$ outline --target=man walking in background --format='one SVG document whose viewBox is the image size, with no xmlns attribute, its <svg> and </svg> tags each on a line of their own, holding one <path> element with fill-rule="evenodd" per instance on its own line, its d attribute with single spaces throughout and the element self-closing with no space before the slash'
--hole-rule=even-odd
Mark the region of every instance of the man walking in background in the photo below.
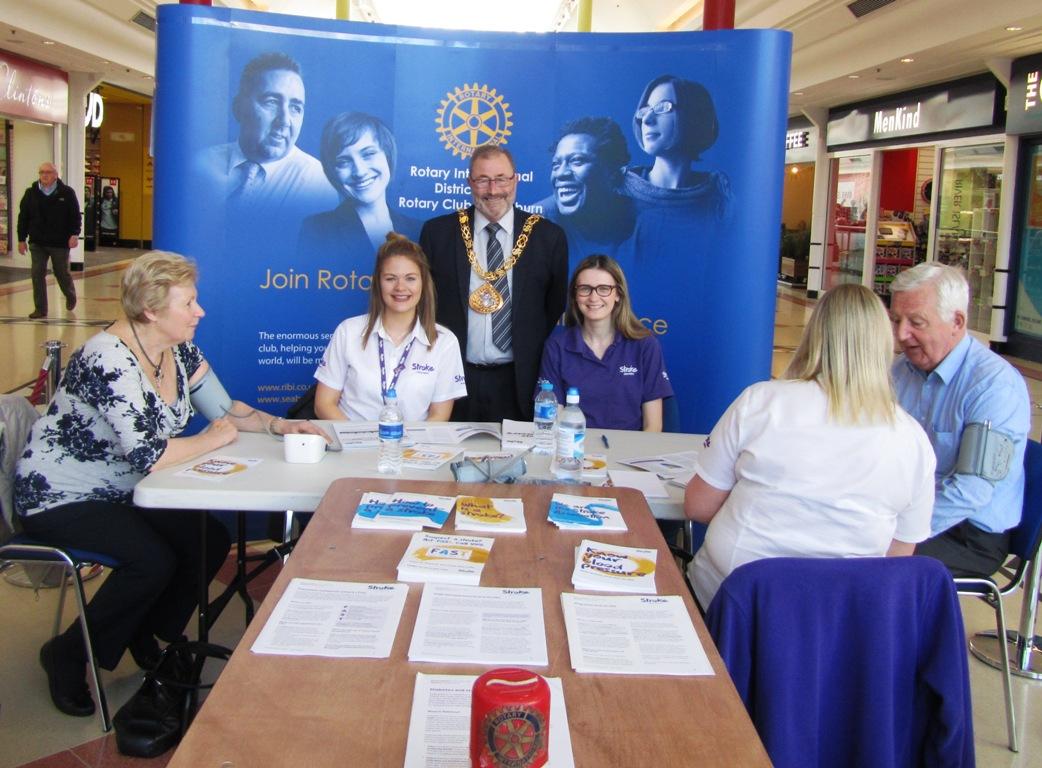
<svg viewBox="0 0 1042 768">
<path fill-rule="evenodd" d="M 33 289 L 34 309 L 29 319 L 47 318 L 48 310 L 46 278 L 48 261 L 50 261 L 57 282 L 66 300 L 66 309 L 72 311 L 78 301 L 69 269 L 70 249 L 76 247 L 81 229 L 80 207 L 75 192 L 58 178 L 57 170 L 53 163 L 45 162 L 39 166 L 39 180 L 27 189 L 20 203 L 17 225 L 18 251 L 24 255 L 28 249 L 31 256 L 31 273 Z"/>
</svg>

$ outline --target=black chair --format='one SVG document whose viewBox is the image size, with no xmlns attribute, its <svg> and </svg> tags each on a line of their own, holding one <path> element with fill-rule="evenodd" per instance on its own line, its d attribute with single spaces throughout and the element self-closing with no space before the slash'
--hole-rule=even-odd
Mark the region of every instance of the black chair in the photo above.
<svg viewBox="0 0 1042 768">
<path fill-rule="evenodd" d="M 1011 531 L 1010 552 L 1016 559 L 1010 568 L 1000 569 L 996 575 L 1001 574 L 1004 581 L 1001 585 L 995 577 L 983 578 L 958 577 L 954 579 L 957 591 L 961 595 L 978 597 L 988 603 L 995 611 L 996 630 L 979 633 L 970 643 L 970 651 L 977 658 L 1002 671 L 1007 718 L 1008 743 L 1011 751 L 1018 751 L 1015 717 L 1011 680 L 1011 666 L 1014 672 L 1020 669 L 1010 662 L 1009 649 L 1011 645 L 1019 652 L 1029 651 L 1034 640 L 1033 636 L 1021 637 L 1020 633 L 1007 632 L 1002 598 L 1014 592 L 1023 585 L 1027 574 L 1038 557 L 1042 535 L 1042 444 L 1028 439 L 1024 456 L 1025 486 L 1020 523 Z M 1022 598 L 1026 601 L 1038 601 L 1038 563 L 1035 564 L 1036 579 Z M 998 637 L 1008 638 L 1005 643 L 996 642 Z M 1033 628 L 1028 626 L 1027 631 L 1032 632 Z"/>
</svg>

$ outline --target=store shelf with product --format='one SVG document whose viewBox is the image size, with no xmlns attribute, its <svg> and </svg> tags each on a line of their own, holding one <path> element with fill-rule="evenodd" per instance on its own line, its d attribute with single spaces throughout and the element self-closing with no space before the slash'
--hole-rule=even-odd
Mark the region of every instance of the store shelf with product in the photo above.
<svg viewBox="0 0 1042 768">
<path fill-rule="evenodd" d="M 917 245 L 917 236 L 912 222 L 896 219 L 880 221 L 877 227 L 877 236 L 875 250 L 874 290 L 881 296 L 889 296 L 890 284 L 899 272 L 914 265 Z"/>
</svg>

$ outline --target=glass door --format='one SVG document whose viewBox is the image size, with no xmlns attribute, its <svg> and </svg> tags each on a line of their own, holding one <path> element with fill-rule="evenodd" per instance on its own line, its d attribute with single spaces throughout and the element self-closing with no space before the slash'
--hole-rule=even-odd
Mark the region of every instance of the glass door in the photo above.
<svg viewBox="0 0 1042 768">
<path fill-rule="evenodd" d="M 1002 182 L 1003 144 L 944 148 L 941 155 L 940 194 L 937 201 L 936 260 L 962 268 L 966 271 L 971 291 L 971 301 L 968 325 L 971 330 L 986 334 L 990 333 L 993 298 L 994 277 L 998 235 L 998 221 Z"/>
<path fill-rule="evenodd" d="M 871 194 L 871 177 L 872 157 L 871 153 L 833 158 L 830 162 L 830 196 L 832 208 L 828 221 L 826 259 L 823 289 L 827 290 L 842 283 L 862 283 L 865 269 L 866 221 Z"/>
<path fill-rule="evenodd" d="M 1021 173 L 1020 178 L 1024 180 L 1020 208 L 1022 212 L 1020 221 L 1018 259 L 1018 279 L 1013 330 L 1017 333 L 1026 335 L 1036 340 L 1042 340 L 1042 144 L 1035 143 L 1024 147 L 1023 152 L 1026 156 L 1020 162 L 1027 164 L 1027 173 Z M 1032 355 L 1032 359 L 1038 359 L 1036 355 Z"/>
</svg>

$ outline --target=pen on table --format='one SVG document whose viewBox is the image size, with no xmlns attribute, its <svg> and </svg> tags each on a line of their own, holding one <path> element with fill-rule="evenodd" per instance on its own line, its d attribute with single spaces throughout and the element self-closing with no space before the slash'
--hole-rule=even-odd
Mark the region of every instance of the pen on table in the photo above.
<svg viewBox="0 0 1042 768">
<path fill-rule="evenodd" d="M 606 435 L 602 434 L 601 439 L 605 447 L 605 448 L 610 450 L 610 445 L 608 439 Z"/>
</svg>

